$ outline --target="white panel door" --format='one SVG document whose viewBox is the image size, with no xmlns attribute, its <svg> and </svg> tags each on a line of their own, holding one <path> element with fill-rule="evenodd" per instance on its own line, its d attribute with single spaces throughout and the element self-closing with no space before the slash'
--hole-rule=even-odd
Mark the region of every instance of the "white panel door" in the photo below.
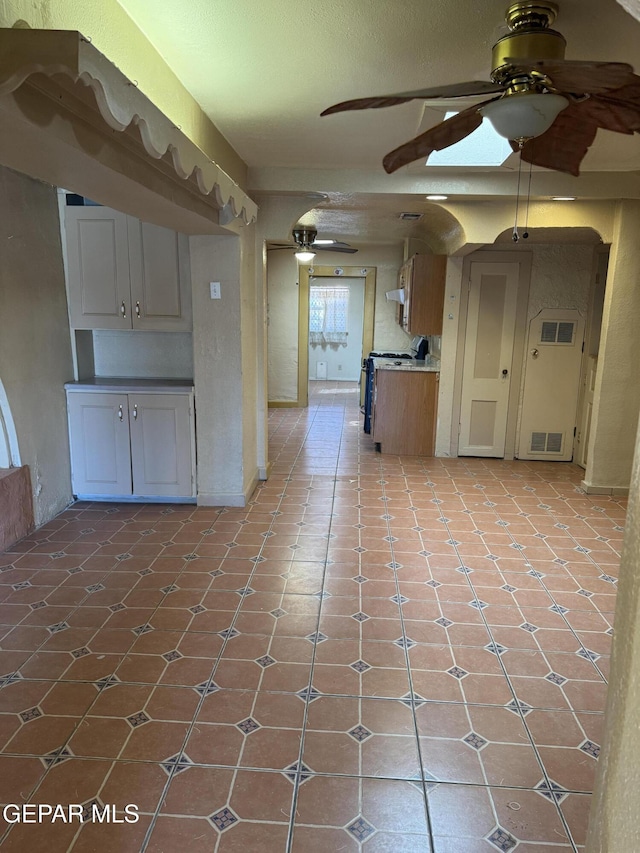
<svg viewBox="0 0 640 853">
<path fill-rule="evenodd" d="M 128 217 L 129 251 L 131 274 L 131 298 L 134 329 L 188 331 L 192 327 L 190 281 L 188 261 L 188 238 L 172 230 Z"/>
<path fill-rule="evenodd" d="M 480 261 L 471 263 L 463 371 L 459 444 L 458 455 L 504 457 L 513 353 L 519 281 L 519 264 L 486 263 Z"/>
<path fill-rule="evenodd" d="M 127 394 L 89 392 L 69 392 L 68 405 L 73 493 L 77 495 L 130 495 L 132 491 Z"/>
<path fill-rule="evenodd" d="M 65 223 L 67 247 L 69 301 L 71 326 L 80 329 L 131 329 L 131 323 L 127 215 L 109 208 L 96 206 L 67 206 L 65 210 Z"/>
<path fill-rule="evenodd" d="M 193 495 L 193 465 L 190 396 L 185 394 L 129 394 L 129 417 L 131 436 L 131 458 L 133 477 L 133 494 L 140 496 L 160 496 L 187 497 Z"/>
<path fill-rule="evenodd" d="M 518 457 L 524 459 L 567 461 L 572 460 L 584 332 L 584 321 L 577 310 L 563 310 L 544 309 L 530 323 L 527 350 Z"/>
</svg>

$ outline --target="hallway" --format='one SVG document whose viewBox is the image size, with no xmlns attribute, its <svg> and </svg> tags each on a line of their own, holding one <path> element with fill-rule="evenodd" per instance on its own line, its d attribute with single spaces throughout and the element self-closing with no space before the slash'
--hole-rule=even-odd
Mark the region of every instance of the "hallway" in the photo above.
<svg viewBox="0 0 640 853">
<path fill-rule="evenodd" d="M 570 464 L 382 456 L 362 431 L 356 383 L 313 382 L 309 408 L 270 410 L 271 476 L 244 509 L 171 505 L 77 504 L 0 558 L 0 802 L 68 803 L 138 805 L 140 820 L 132 824 L 62 823 L 0 825 L 2 852 L 195 853 L 414 853 L 569 852 L 583 849 L 589 802 L 600 744 L 625 500 L 578 492 L 582 470 Z"/>
</svg>

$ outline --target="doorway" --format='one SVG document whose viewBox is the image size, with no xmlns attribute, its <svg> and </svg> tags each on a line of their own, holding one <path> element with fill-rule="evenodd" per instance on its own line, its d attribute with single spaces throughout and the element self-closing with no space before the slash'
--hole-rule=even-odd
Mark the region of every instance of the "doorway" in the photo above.
<svg viewBox="0 0 640 853">
<path fill-rule="evenodd" d="M 309 285 L 309 380 L 358 381 L 361 373 L 364 312 L 364 278 L 343 278 L 337 283 L 313 276 Z"/>
<path fill-rule="evenodd" d="M 518 391 L 520 386 L 522 355 L 530 272 L 530 256 L 487 252 L 467 262 L 464 269 L 461 314 L 464 319 L 460 331 L 460 338 L 464 352 L 460 364 L 460 402 L 458 456 L 514 457 Z"/>
<path fill-rule="evenodd" d="M 316 266 L 299 266 L 298 331 L 298 393 L 297 406 L 304 407 L 308 406 L 309 378 L 317 378 L 317 366 L 312 376 L 309 366 L 323 360 L 326 364 L 327 378 L 341 378 L 329 374 L 329 356 L 336 374 L 345 373 L 346 360 L 341 361 L 343 348 L 340 341 L 326 341 L 325 352 L 326 357 L 321 357 L 317 350 L 322 351 L 320 338 L 315 338 L 318 342 L 315 349 L 310 339 L 310 290 L 312 286 L 327 290 L 345 285 L 349 288 L 349 307 L 347 313 L 349 320 L 349 334 L 351 334 L 351 321 L 361 329 L 360 343 L 348 348 L 353 349 L 352 358 L 357 350 L 358 373 L 352 378 L 360 379 L 359 369 L 364 354 L 368 354 L 373 347 L 376 272 L 375 268 Z M 361 291 L 361 310 L 356 308 L 358 302 L 357 289 Z M 354 306 L 352 317 L 351 286 L 353 282 Z M 342 364 L 342 370 L 338 370 L 338 364 Z"/>
</svg>

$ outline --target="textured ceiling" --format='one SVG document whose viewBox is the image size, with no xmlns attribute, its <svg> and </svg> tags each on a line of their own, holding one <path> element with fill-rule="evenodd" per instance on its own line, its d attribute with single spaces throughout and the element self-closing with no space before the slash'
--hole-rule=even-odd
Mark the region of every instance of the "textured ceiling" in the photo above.
<svg viewBox="0 0 640 853">
<path fill-rule="evenodd" d="M 250 188 L 268 190 L 269 179 L 260 179 L 271 170 L 305 170 L 304 184 L 287 188 L 299 190 L 345 191 L 345 175 L 365 175 L 386 183 L 382 192 L 401 193 L 400 180 L 439 179 L 443 171 L 418 163 L 387 177 L 381 167 L 382 155 L 442 118 L 438 109 L 419 101 L 386 109 L 319 117 L 319 113 L 329 105 L 348 98 L 389 93 L 466 80 L 488 79 L 492 44 L 505 33 L 504 12 L 508 0 L 406 0 L 392 5 L 388 0 L 325 0 L 315 6 L 292 0 L 163 0 L 118 0 L 250 168 Z M 640 24 L 615 0 L 559 0 L 560 12 L 554 27 L 567 38 L 566 58 L 628 61 L 640 71 Z M 348 239 L 356 221 L 369 238 L 380 229 L 395 239 L 396 233 L 408 236 L 406 224 L 391 227 L 395 211 L 404 208 L 399 199 L 389 207 L 372 185 L 366 211 L 350 212 L 334 199 L 330 211 L 317 213 L 323 230 Z M 582 186 L 586 189 L 590 174 L 617 171 L 640 171 L 640 137 L 601 132 L 583 164 Z M 486 192 L 486 172 L 512 180 L 515 157 L 504 166 L 483 171 L 483 190 L 476 189 L 470 172 L 468 195 Z M 284 184 L 272 184 L 271 189 L 285 189 Z M 559 183 L 565 177 L 551 173 Z M 434 214 L 426 210 L 425 221 Z M 425 189 L 415 198 L 424 199 Z"/>
</svg>

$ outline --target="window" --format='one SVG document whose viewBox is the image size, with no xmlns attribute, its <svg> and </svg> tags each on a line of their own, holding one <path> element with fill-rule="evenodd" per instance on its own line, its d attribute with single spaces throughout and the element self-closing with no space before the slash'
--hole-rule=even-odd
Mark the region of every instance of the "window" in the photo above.
<svg viewBox="0 0 640 853">
<path fill-rule="evenodd" d="M 344 286 L 320 286 L 310 285 L 310 292 L 309 337 L 310 343 L 315 345 L 319 344 L 323 345 L 328 344 L 336 346 L 347 346 L 348 340 L 348 322 L 349 288 Z"/>
</svg>

